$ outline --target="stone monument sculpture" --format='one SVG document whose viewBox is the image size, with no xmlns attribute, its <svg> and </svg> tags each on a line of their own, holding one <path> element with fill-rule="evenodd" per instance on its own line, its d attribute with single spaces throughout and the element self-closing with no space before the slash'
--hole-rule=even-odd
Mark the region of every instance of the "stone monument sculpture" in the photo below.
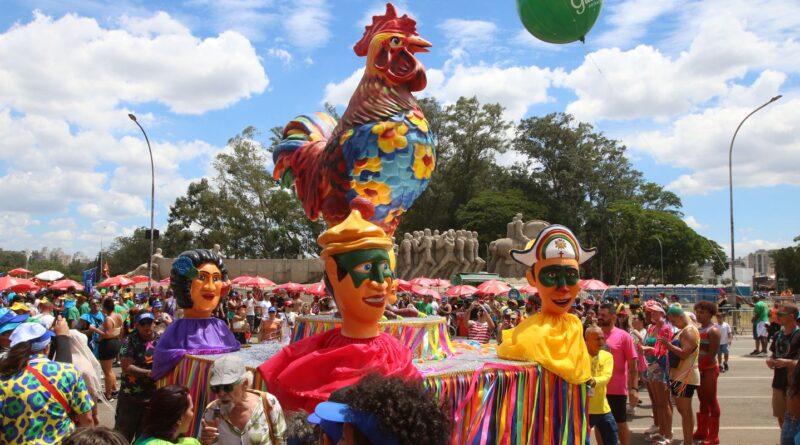
<svg viewBox="0 0 800 445">
<path fill-rule="evenodd" d="M 416 231 L 404 234 L 398 249 L 398 277 L 407 280 L 417 277 L 443 278 L 450 279 L 453 274 L 484 271 L 486 263 L 479 255 L 480 248 L 478 238 L 478 233 L 467 230 L 451 230 L 443 231 L 426 229 L 422 231 Z"/>
<path fill-rule="evenodd" d="M 151 260 L 153 268 L 152 276 L 153 280 L 158 280 L 162 279 L 159 266 L 157 259 L 163 259 L 162 248 L 156 248 Z M 143 263 L 135 268 L 134 270 L 127 273 L 126 276 L 131 277 L 139 275 L 145 276 L 149 276 L 149 263 Z"/>
<path fill-rule="evenodd" d="M 490 243 L 489 248 L 490 257 L 488 267 L 489 272 L 496 273 L 503 277 L 514 278 L 519 278 L 525 276 L 525 268 L 513 260 L 510 255 L 510 251 L 513 249 L 521 250 L 545 228 L 550 225 L 548 222 L 540 220 L 532 220 L 527 222 L 523 222 L 522 214 L 516 214 L 507 225 L 507 237 L 496 240 Z"/>
</svg>

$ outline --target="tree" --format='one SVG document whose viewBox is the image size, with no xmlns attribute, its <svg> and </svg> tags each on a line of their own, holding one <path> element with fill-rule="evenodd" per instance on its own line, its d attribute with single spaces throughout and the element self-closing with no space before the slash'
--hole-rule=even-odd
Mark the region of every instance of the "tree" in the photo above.
<svg viewBox="0 0 800 445">
<path fill-rule="evenodd" d="M 213 165 L 217 175 L 213 180 L 204 179 L 190 184 L 186 195 L 179 197 L 170 209 L 165 243 L 168 255 L 174 255 L 190 247 L 210 247 L 214 244 L 219 244 L 227 256 L 237 258 L 293 258 L 299 255 L 313 255 L 316 251 L 315 241 L 324 226 L 321 222 L 312 222 L 307 219 L 297 198 L 289 191 L 280 188 L 266 170 L 268 152 L 257 139 L 258 133 L 255 128 L 249 127 L 227 142 L 230 150 L 219 154 L 215 159 Z M 271 130 L 273 145 L 278 141 L 280 130 L 276 129 Z"/>
<path fill-rule="evenodd" d="M 506 151 L 509 144 L 507 133 L 512 126 L 502 118 L 503 107 L 498 104 L 480 104 L 476 97 L 470 98 L 462 97 L 454 104 L 443 107 L 433 98 L 419 100 L 432 132 L 438 137 L 437 148 L 436 170 L 427 190 L 404 216 L 399 231 L 407 232 L 427 227 L 444 230 L 456 227 L 458 223 L 456 216 L 458 209 L 484 190 L 493 189 L 493 175 L 496 155 Z"/>
<path fill-rule="evenodd" d="M 457 227 L 478 231 L 481 245 L 486 245 L 492 241 L 506 236 L 507 223 L 519 212 L 528 217 L 543 213 L 542 207 L 527 199 L 521 191 L 512 189 L 501 192 L 488 190 L 480 193 L 458 209 L 457 214 Z"/>
<path fill-rule="evenodd" d="M 785 283 L 787 287 L 796 290 L 800 289 L 800 245 L 783 248 L 773 251 L 771 255 L 775 262 L 775 266 L 776 274 L 779 279 L 786 279 Z M 800 235 L 794 241 L 800 243 Z"/>
<path fill-rule="evenodd" d="M 103 255 L 103 261 L 108 263 L 110 272 L 112 276 L 127 273 L 132 271 L 142 264 L 149 263 L 150 259 L 150 253 L 149 228 L 139 227 L 129 236 L 120 236 L 114 239 L 107 250 Z M 162 243 L 162 238 L 154 240 L 154 249 L 160 247 Z"/>
</svg>

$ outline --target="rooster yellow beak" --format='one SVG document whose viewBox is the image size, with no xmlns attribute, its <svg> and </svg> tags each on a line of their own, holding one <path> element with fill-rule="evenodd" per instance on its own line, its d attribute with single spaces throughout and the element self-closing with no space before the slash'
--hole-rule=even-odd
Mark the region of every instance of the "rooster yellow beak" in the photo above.
<svg viewBox="0 0 800 445">
<path fill-rule="evenodd" d="M 408 50 L 412 53 L 424 52 L 428 52 L 428 48 L 429 48 L 433 45 L 426 40 L 418 36 L 411 36 L 406 39 Z"/>
</svg>

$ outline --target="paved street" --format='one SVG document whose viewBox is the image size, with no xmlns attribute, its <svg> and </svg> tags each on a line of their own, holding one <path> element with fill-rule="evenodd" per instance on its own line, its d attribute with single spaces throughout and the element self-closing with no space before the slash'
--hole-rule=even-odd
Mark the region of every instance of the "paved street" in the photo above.
<svg viewBox="0 0 800 445">
<path fill-rule="evenodd" d="M 720 375 L 718 387 L 722 415 L 721 419 L 720 436 L 722 445 L 754 444 L 761 445 L 772 445 L 779 443 L 779 429 L 776 421 L 771 414 L 771 383 L 772 371 L 767 368 L 763 357 L 755 358 L 747 357 L 748 353 L 753 350 L 753 341 L 745 336 L 734 341 L 729 363 L 732 369 L 728 372 Z M 652 424 L 650 406 L 646 391 L 642 392 L 643 403 L 631 424 L 633 431 L 632 445 L 648 444 L 644 439 L 643 431 Z M 673 417 L 673 437 L 678 438 L 681 434 L 680 417 L 676 410 Z M 692 407 L 697 410 L 698 403 L 696 395 Z M 680 443 L 680 439 L 673 442 Z"/>
</svg>

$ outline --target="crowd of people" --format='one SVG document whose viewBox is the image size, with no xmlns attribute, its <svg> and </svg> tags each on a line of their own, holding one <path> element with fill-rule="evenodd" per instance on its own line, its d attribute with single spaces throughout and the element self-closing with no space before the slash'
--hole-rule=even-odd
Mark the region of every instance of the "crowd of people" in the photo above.
<svg viewBox="0 0 800 445">
<path fill-rule="evenodd" d="M 253 377 L 235 355 L 215 362 L 210 384 L 218 398 L 207 407 L 195 407 L 185 388 L 171 385 L 157 390 L 151 375 L 153 352 L 161 334 L 180 312 L 169 290 L 158 288 L 136 295 L 128 288 L 84 295 L 76 293 L 0 294 L 0 384 L 3 438 L 10 444 L 57 442 L 72 443 L 103 443 L 168 444 L 285 443 L 292 437 L 295 443 L 370 443 L 369 422 L 353 412 L 387 413 L 398 407 L 366 406 L 357 389 L 337 392 L 308 418 L 285 420 L 278 400 L 273 395 L 250 389 Z M 681 417 L 683 443 L 718 444 L 720 409 L 717 397 L 717 378 L 729 368 L 729 347 L 734 337 L 725 315 L 715 303 L 700 301 L 688 312 L 676 299 L 663 296 L 640 304 L 582 298 L 570 309 L 583 323 L 587 348 L 592 358 L 592 379 L 589 383 L 589 418 L 599 443 L 607 445 L 631 443 L 627 419 L 639 406 L 639 390 L 648 391 L 654 424 L 645 431 L 646 438 L 657 445 L 671 443 L 673 411 Z M 763 355 L 768 343 L 766 365 L 773 370 L 773 413 L 782 428 L 781 444 L 792 444 L 800 431 L 800 372 L 794 371 L 800 352 L 797 305 L 777 303 L 771 308 L 759 297 L 754 298 L 753 335 L 756 348 L 751 355 Z M 446 316 L 456 334 L 484 344 L 541 310 L 537 295 L 522 300 L 469 297 L 440 300 L 427 296 L 402 293 L 396 304 L 386 308 L 386 317 Z M 328 296 L 302 300 L 299 294 L 268 295 L 256 289 L 230 293 L 213 314 L 226 321 L 240 342 L 283 341 L 300 315 L 336 313 L 336 306 Z M 117 399 L 114 431 L 100 428 L 97 405 Z M 401 382 L 372 377 L 363 383 L 364 389 L 387 385 L 387 391 L 422 391 Z M 183 437 L 194 410 L 202 409 L 202 434 L 197 438 Z M 112 366 L 120 364 L 122 379 L 118 383 Z M 696 413 L 692 408 L 695 393 L 699 402 Z M 446 435 L 446 418 L 441 417 L 441 426 Z M 396 430 L 392 434 L 408 434 L 406 430 Z"/>
</svg>

